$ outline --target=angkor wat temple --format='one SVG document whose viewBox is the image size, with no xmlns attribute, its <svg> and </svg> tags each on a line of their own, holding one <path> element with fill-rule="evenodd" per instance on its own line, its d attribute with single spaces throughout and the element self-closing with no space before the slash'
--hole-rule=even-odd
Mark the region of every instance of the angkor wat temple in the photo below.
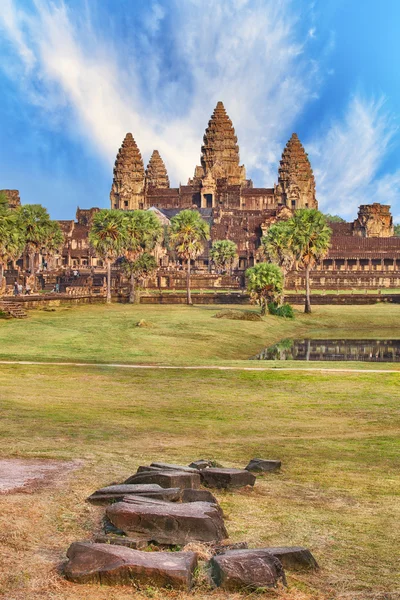
<svg viewBox="0 0 400 600">
<path fill-rule="evenodd" d="M 234 128 L 222 102 L 218 102 L 204 135 L 200 161 L 187 185 L 171 188 L 166 167 L 158 151 L 154 150 L 146 169 L 138 146 L 131 133 L 127 134 L 116 157 L 110 196 L 111 208 L 124 210 L 145 209 L 154 210 L 165 225 L 182 209 L 197 209 L 210 226 L 211 239 L 202 256 L 196 261 L 197 287 L 229 286 L 233 281 L 243 283 L 244 270 L 259 260 L 260 238 L 270 225 L 278 220 L 288 218 L 296 208 L 318 208 L 314 175 L 307 155 L 295 132 L 284 148 L 278 171 L 277 183 L 272 188 L 257 188 L 246 176 L 245 166 L 240 165 L 239 148 Z M 342 223 L 330 223 L 333 233 L 329 255 L 312 274 L 313 286 L 327 289 L 400 287 L 400 238 L 394 236 L 394 228 L 389 206 L 374 203 L 362 205 L 354 222 Z M 102 269 L 102 264 L 88 244 L 88 232 L 93 215 L 98 209 L 77 209 L 76 221 L 60 221 L 66 241 L 59 264 L 82 269 L 89 268 Z M 234 267 L 234 276 L 230 282 L 212 273 L 212 266 L 209 261 L 209 249 L 213 240 L 230 239 L 238 245 L 238 258 Z M 160 287 L 184 287 L 183 274 L 165 251 L 160 248 L 157 257 L 160 271 L 150 285 Z M 292 272 L 288 279 L 289 287 L 303 286 L 303 275 L 298 272 Z M 15 206 L 15 192 L 7 191 Z"/>
</svg>

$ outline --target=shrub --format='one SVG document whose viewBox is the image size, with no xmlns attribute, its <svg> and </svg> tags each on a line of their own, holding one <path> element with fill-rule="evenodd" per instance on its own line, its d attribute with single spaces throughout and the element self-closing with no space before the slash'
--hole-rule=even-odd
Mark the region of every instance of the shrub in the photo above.
<svg viewBox="0 0 400 600">
<path fill-rule="evenodd" d="M 268 310 L 269 314 L 275 315 L 280 317 L 289 318 L 294 318 L 294 312 L 292 306 L 286 303 L 279 306 L 277 303 L 271 302 L 269 303 L 268 304 Z"/>
</svg>

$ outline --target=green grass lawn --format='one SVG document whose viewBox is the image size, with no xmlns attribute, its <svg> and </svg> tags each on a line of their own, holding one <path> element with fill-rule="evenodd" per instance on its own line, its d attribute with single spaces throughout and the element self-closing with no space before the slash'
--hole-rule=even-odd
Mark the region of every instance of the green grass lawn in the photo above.
<svg viewBox="0 0 400 600">
<path fill-rule="evenodd" d="M 289 589 L 278 596 L 282 600 L 394 600 L 400 588 L 397 532 L 400 519 L 399 418 L 400 378 L 397 373 L 315 372 L 301 372 L 302 364 L 289 362 L 265 363 L 276 366 L 296 365 L 295 371 L 152 370 L 44 365 L 0 365 L 0 450 L 2 457 L 82 459 L 79 469 L 52 486 L 31 494 L 0 495 L 0 593 L 8 600 L 127 600 L 131 598 L 184 599 L 229 598 L 204 586 L 193 594 L 177 594 L 148 589 L 140 593 L 123 587 L 112 590 L 97 586 L 78 586 L 65 582 L 57 571 L 70 542 L 90 538 L 100 527 L 103 509 L 85 504 L 85 498 L 97 487 L 124 479 L 140 465 L 155 460 L 185 463 L 198 458 L 212 458 L 228 466 L 244 466 L 251 457 L 280 458 L 283 462 L 282 473 L 259 478 L 254 490 L 216 494 L 228 518 L 226 527 L 233 541 L 247 540 L 250 546 L 283 545 L 306 545 L 313 551 L 322 568 L 317 574 L 289 574 Z M 235 321 L 213 318 L 220 306 L 133 306 L 129 305 L 58 307 L 55 312 L 31 311 L 27 320 L 0 320 L 0 359 L 177 365 L 257 366 L 265 364 L 246 360 L 266 346 L 288 337 L 400 338 L 399 307 L 394 305 L 315 307 L 312 316 L 297 311 L 295 321 L 268 316 L 261 322 Z M 386 364 L 347 363 L 344 367 L 400 368 Z M 153 324 L 150 328 L 136 327 L 141 318 Z M 338 367 L 342 363 L 326 363 L 326 367 Z"/>
<path fill-rule="evenodd" d="M 132 595 L 130 588 L 117 588 L 115 592 L 96 586 L 76 586 L 64 582 L 55 570 L 69 544 L 76 539 L 89 539 L 100 527 L 102 508 L 86 505 L 84 500 L 95 488 L 127 477 L 141 464 L 159 460 L 188 464 L 193 459 L 210 457 L 228 466 L 243 466 L 254 456 L 282 459 L 282 473 L 260 477 L 253 491 L 216 493 L 228 517 L 227 526 L 232 541 L 247 540 L 252 546 L 281 545 L 305 545 L 311 548 L 321 565 L 320 573 L 290 575 L 288 591 L 280 597 L 294 600 L 391 598 L 400 585 L 397 565 L 400 470 L 398 450 L 400 379 L 397 374 L 272 372 L 162 371 L 36 366 L 0 366 L 1 406 L 0 439 L 2 456 L 82 459 L 83 465 L 63 483 L 32 495 L 0 496 L 1 533 L 0 590 L 8 598 L 95 600 L 139 598 L 228 598 L 205 588 L 192 595 L 155 592 Z"/>
<path fill-rule="evenodd" d="M 181 365 L 235 365 L 260 366 L 259 362 L 248 363 L 248 358 L 257 354 L 264 348 L 285 338 L 311 336 L 315 337 L 400 338 L 400 306 L 381 304 L 369 306 L 316 306 L 312 315 L 306 315 L 298 308 L 294 321 L 268 315 L 260 322 L 237 321 L 213 318 L 221 306 L 162 306 L 115 304 L 108 306 L 100 304 L 71 307 L 63 306 L 56 308 L 54 313 L 41 310 L 30 311 L 27 320 L 0 320 L 0 359 L 51 361 L 112 362 L 123 363 Z M 150 323 L 152 327 L 138 327 L 137 322 L 143 318 Z M 290 366 L 289 362 L 269 362 L 273 367 Z M 231 307 L 241 310 L 257 310 L 252 307 Z M 365 363 L 351 363 L 351 366 L 368 367 Z M 329 367 L 337 367 L 339 363 L 325 363 Z"/>
</svg>

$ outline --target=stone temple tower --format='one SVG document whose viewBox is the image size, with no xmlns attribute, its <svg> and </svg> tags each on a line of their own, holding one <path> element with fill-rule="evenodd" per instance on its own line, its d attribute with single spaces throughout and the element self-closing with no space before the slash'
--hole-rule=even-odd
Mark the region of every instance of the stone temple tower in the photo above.
<svg viewBox="0 0 400 600">
<path fill-rule="evenodd" d="M 291 209 L 304 208 L 318 208 L 318 204 L 316 198 L 314 175 L 307 155 L 296 133 L 293 133 L 283 152 L 278 172 L 278 183 L 275 189 L 275 198 L 277 203 L 286 206 Z"/>
<path fill-rule="evenodd" d="M 127 133 L 117 155 L 115 163 L 113 180 L 110 194 L 111 208 L 127 210 L 131 210 L 143 208 L 144 204 L 144 193 L 145 175 L 142 157 L 137 145 L 131 133 Z"/>
<path fill-rule="evenodd" d="M 201 150 L 201 166 L 196 166 L 194 177 L 189 183 L 201 187 L 202 207 L 210 207 L 214 206 L 215 191 L 218 180 L 223 180 L 226 186 L 239 186 L 246 183 L 246 175 L 244 166 L 239 166 L 239 147 L 232 122 L 227 114 L 222 102 L 218 102 L 206 129 Z"/>
<path fill-rule="evenodd" d="M 154 150 L 151 157 L 148 165 L 146 169 L 145 180 L 145 184 L 146 190 L 149 188 L 160 189 L 164 189 L 170 187 L 169 179 L 165 165 L 158 151 L 159 150 Z"/>
</svg>

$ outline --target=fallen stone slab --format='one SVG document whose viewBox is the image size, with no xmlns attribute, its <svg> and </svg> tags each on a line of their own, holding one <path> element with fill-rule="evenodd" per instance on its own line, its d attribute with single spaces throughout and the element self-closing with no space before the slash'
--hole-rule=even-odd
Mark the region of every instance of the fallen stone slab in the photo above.
<svg viewBox="0 0 400 600">
<path fill-rule="evenodd" d="M 199 470 L 201 470 L 207 468 L 214 466 L 213 465 L 212 461 L 204 459 L 200 459 L 191 463 L 189 466 L 189 468 L 193 468 Z"/>
<path fill-rule="evenodd" d="M 208 568 L 212 582 L 217 586 L 229 591 L 239 591 L 245 589 L 249 591 L 261 588 L 271 588 L 276 587 L 280 581 L 286 585 L 286 579 L 282 565 L 278 559 L 266 550 L 262 551 L 259 550 L 255 551 L 251 550 L 232 550 L 220 555 L 214 556 L 208 564 Z"/>
<path fill-rule="evenodd" d="M 245 467 L 246 470 L 260 473 L 265 472 L 272 472 L 281 469 L 281 461 L 277 460 L 269 460 L 263 459 L 255 458 L 250 460 L 249 464 Z"/>
<path fill-rule="evenodd" d="M 134 504 L 147 505 L 164 506 L 168 506 L 169 502 L 161 499 L 149 498 L 142 495 L 135 495 L 132 494 L 122 497 L 122 502 L 126 502 Z M 179 494 L 180 496 L 180 489 Z"/>
<path fill-rule="evenodd" d="M 274 556 L 279 559 L 285 569 L 296 571 L 305 570 L 315 570 L 319 568 L 318 564 L 309 549 L 302 547 L 269 547 L 269 548 L 262 549 L 269 552 Z"/>
<path fill-rule="evenodd" d="M 65 577 L 70 581 L 77 583 L 95 583 L 111 585 L 124 584 L 134 584 L 138 586 L 155 586 L 189 590 L 192 584 L 193 571 L 197 565 L 197 555 L 193 552 L 144 552 L 116 545 L 81 542 L 75 542 L 68 548 L 67 555 L 69 560 L 64 569 Z"/>
<path fill-rule="evenodd" d="M 201 478 L 204 485 L 208 487 L 219 488 L 236 488 L 248 486 L 248 485 L 253 486 L 257 478 L 247 470 L 224 468 L 208 468 L 200 471 Z"/>
<path fill-rule="evenodd" d="M 138 537 L 162 544 L 173 544 L 184 545 L 193 541 L 207 542 L 220 541 L 228 537 L 220 509 L 215 505 L 203 502 L 154 504 L 136 503 L 130 501 L 117 503 L 108 507 L 106 511 L 107 516 L 113 525 L 129 536 Z"/>
<path fill-rule="evenodd" d="M 118 545 L 138 550 L 146 548 L 148 545 L 147 541 L 139 538 L 135 538 L 119 535 L 99 535 L 95 537 L 94 542 L 99 543 L 105 544 Z"/>
<path fill-rule="evenodd" d="M 215 497 L 210 491 L 206 490 L 191 489 L 185 489 L 181 490 L 181 501 L 185 503 L 186 502 L 207 502 L 218 505 L 218 501 Z"/>
<path fill-rule="evenodd" d="M 196 473 L 198 469 L 180 465 L 175 464 L 165 463 L 156 462 L 152 462 L 150 466 L 157 469 L 164 470 L 181 471 L 191 473 Z"/>
<path fill-rule="evenodd" d="M 201 481 L 199 472 L 187 473 L 188 472 L 167 470 L 163 471 L 155 469 L 150 471 L 140 472 L 128 478 L 124 483 L 127 484 L 157 484 L 164 488 L 190 488 L 197 489 L 200 485 Z"/>
<path fill-rule="evenodd" d="M 149 498 L 153 498 L 175 502 L 180 500 L 180 488 L 163 488 L 157 484 L 122 484 L 109 486 L 99 489 L 86 499 L 93 504 L 107 504 L 113 501 L 121 500 L 124 496 L 132 494 L 135 495 L 140 495 Z"/>
</svg>

